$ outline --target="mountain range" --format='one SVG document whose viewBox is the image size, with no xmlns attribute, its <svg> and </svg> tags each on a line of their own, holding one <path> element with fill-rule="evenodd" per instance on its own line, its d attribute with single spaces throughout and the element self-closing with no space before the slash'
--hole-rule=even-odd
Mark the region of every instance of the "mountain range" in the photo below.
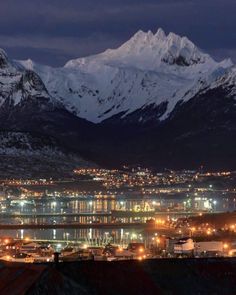
<svg viewBox="0 0 236 295">
<path fill-rule="evenodd" d="M 177 169 L 188 168 L 195 169 L 202 166 L 212 169 L 234 169 L 236 162 L 235 158 L 236 138 L 236 68 L 230 59 L 218 62 L 201 50 L 186 37 L 181 37 L 173 33 L 167 34 L 160 28 L 156 33 L 139 31 L 128 41 L 116 49 L 109 49 L 100 54 L 68 61 L 63 67 L 57 68 L 38 64 L 30 60 L 20 61 L 10 60 L 4 51 L 0 49 L 0 108 L 1 136 L 7 135 L 7 141 L 1 140 L 0 151 L 9 151 L 4 146 L 11 135 L 14 139 L 16 133 L 25 139 L 27 136 L 29 151 L 46 152 L 42 142 L 46 142 L 49 158 L 51 153 L 63 155 L 63 163 L 68 156 L 79 161 L 72 161 L 70 167 L 80 162 L 84 165 L 92 162 L 104 166 L 119 167 L 125 164 L 146 166 L 158 169 L 169 168 Z M 11 147 L 17 154 L 21 155 L 22 145 L 17 146 L 17 139 Z M 34 143 L 32 148 L 32 137 Z"/>
</svg>

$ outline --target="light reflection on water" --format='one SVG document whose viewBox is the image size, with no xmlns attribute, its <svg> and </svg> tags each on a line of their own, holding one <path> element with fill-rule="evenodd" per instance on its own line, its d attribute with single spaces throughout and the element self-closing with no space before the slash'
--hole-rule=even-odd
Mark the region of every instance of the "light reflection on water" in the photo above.
<svg viewBox="0 0 236 295">
<path fill-rule="evenodd" d="M 29 223 L 70 223 L 74 222 L 85 223 L 97 222 L 104 223 L 111 222 L 111 216 L 62 216 L 63 214 L 78 213 L 109 213 L 114 210 L 131 210 L 140 211 L 165 210 L 170 207 L 173 210 L 184 210 L 183 204 L 186 199 L 185 195 L 181 198 L 136 198 L 128 199 L 124 197 L 115 199 L 114 197 L 102 198 L 95 198 L 90 196 L 86 198 L 68 199 L 60 199 L 38 200 L 13 202 L 5 204 L 4 212 L 11 213 L 19 213 L 32 214 L 31 216 L 22 218 L 0 217 L 0 223 L 12 223 L 10 224 Z M 23 238 L 28 237 L 38 239 L 61 240 L 103 240 L 109 237 L 113 242 L 117 242 L 131 239 L 131 235 L 143 235 L 143 232 L 137 232 L 136 228 L 127 230 L 121 229 L 108 230 L 100 229 L 91 229 L 71 229 L 21 230 L 1 231 L 0 235 L 9 235 L 18 238 Z M 217 205 L 211 210 L 236 210 L 235 200 L 228 199 L 224 199 L 217 200 Z M 135 221 L 144 222 L 151 217 L 142 217 L 138 218 L 130 217 L 128 218 L 118 218 L 122 222 L 133 222 Z M 33 214 L 39 214 L 42 213 L 61 213 L 61 216 L 34 217 Z"/>
<path fill-rule="evenodd" d="M 27 238 L 41 240 L 60 241 L 64 240 L 66 242 L 74 241 L 78 241 L 86 243 L 86 244 L 101 245 L 107 244 L 109 242 L 117 244 L 127 244 L 133 240 L 143 242 L 149 239 L 142 230 L 132 229 L 126 230 L 122 229 L 114 229 L 116 230 L 108 229 L 104 230 L 104 229 L 58 229 L 34 230 L 15 230 L 1 231 L 1 235 L 8 236 L 19 239 L 23 239 Z"/>
</svg>

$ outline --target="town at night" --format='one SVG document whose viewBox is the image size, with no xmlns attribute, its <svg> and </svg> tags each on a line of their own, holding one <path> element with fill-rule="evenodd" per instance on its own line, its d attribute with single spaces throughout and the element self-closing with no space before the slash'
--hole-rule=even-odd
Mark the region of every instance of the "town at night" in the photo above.
<svg viewBox="0 0 236 295">
<path fill-rule="evenodd" d="M 164 0 L 38 0 L 2 0 L 0 4 L 0 295 L 138 295 L 177 294 L 202 295 L 206 294 L 223 295 L 236 295 L 236 69 L 235 0 Z"/>
<path fill-rule="evenodd" d="M 1 259 L 8 261 L 35 262 L 54 261 L 53 252 L 60 252 L 59 260 L 64 261 L 93 260 L 114 261 L 133 259 L 143 260 L 149 258 L 228 257 L 236 256 L 236 191 L 234 184 L 236 173 L 230 172 L 222 172 L 216 173 L 189 171 L 167 171 L 159 173 L 138 167 L 137 169 L 126 167 L 122 170 L 112 170 L 93 168 L 87 168 L 75 169 L 73 177 L 66 179 L 37 179 L 1 180 L 1 211 L 0 215 L 1 241 Z"/>
</svg>

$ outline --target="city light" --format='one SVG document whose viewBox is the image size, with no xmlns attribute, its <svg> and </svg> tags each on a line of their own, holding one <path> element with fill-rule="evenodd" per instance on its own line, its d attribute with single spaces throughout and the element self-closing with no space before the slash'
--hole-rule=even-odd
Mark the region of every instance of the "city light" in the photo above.
<svg viewBox="0 0 236 295">
<path fill-rule="evenodd" d="M 225 244 L 224 242 L 223 247 L 226 251 L 229 247 L 230 246 L 226 243 Z"/>
<path fill-rule="evenodd" d="M 220 209 L 229 203 L 234 204 L 234 196 L 230 197 L 231 191 L 223 190 L 213 195 L 217 186 L 201 185 L 202 178 L 211 176 L 198 174 L 198 178 L 192 173 L 173 172 L 163 173 L 155 173 L 149 170 L 140 171 L 140 170 L 125 171 L 101 169 L 80 170 L 80 177 L 86 172 L 94 182 L 100 181 L 100 187 L 94 191 L 90 191 L 66 188 L 61 190 L 57 187 L 49 192 L 46 200 L 40 193 L 34 194 L 33 189 L 36 185 L 29 182 L 27 189 L 23 188 L 19 197 L 15 197 L 7 192 L 6 197 L 2 199 L 2 208 L 3 212 L 14 206 L 24 207 L 24 213 L 20 210 L 14 214 L 8 211 L 10 218 L 14 218 L 14 222 L 8 226 L 17 228 L 17 239 L 8 237 L 2 239 L 3 250 L 10 255 L 13 250 L 20 250 L 23 244 L 25 249 L 43 244 L 39 238 L 42 233 L 41 229 L 52 229 L 52 234 L 47 236 L 49 248 L 61 253 L 62 257 L 66 256 L 66 252 L 72 249 L 73 253 L 79 253 L 85 259 L 94 257 L 93 248 L 100 253 L 100 260 L 117 260 L 116 251 L 119 259 L 136 259 L 176 257 L 175 248 L 180 250 L 183 244 L 190 248 L 194 244 L 198 244 L 198 240 L 205 239 L 211 243 L 216 239 L 222 244 L 217 249 L 224 249 L 222 254 L 220 250 L 216 257 L 234 255 L 231 246 L 231 237 L 227 237 L 228 231 L 233 236 L 236 226 L 232 216 L 230 224 L 218 225 L 212 223 L 208 217 L 215 213 L 215 206 Z M 28 236 L 24 236 L 25 230 L 23 225 L 36 227 L 33 240 Z M 77 240 L 77 234 L 69 230 L 70 226 L 75 229 L 79 228 L 81 235 L 81 241 Z M 64 231 L 61 240 L 59 231 L 56 236 L 57 229 L 63 228 L 64 223 L 69 232 Z M 111 187 L 100 189 L 103 182 L 107 183 L 112 179 Z M 114 249 L 111 253 L 104 251 L 105 247 Z M 169 249 L 169 245 L 173 239 L 173 247 Z M 191 255 L 197 256 L 194 248 Z M 44 261 L 52 258 L 46 255 Z M 185 242 L 188 237 L 192 242 Z M 4 204 L 6 198 L 9 205 Z M 14 186 L 19 185 L 15 181 Z M 205 255 L 213 255 L 207 252 Z M 190 190 L 189 183 L 192 182 Z M 222 241 L 227 239 L 227 243 Z M 56 208 L 60 209 L 55 212 Z"/>
</svg>

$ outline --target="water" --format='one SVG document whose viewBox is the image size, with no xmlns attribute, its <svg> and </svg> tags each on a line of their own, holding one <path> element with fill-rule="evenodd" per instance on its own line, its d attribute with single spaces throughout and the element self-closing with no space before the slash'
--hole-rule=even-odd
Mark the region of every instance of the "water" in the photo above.
<svg viewBox="0 0 236 295">
<path fill-rule="evenodd" d="M 57 199 L 39 200 L 35 199 L 29 202 L 23 201 L 17 201 L 13 200 L 10 202 L 2 204 L 2 212 L 19 214 L 19 217 L 0 217 L 0 224 L 18 224 L 22 223 L 29 224 L 34 223 L 39 224 L 50 223 L 89 223 L 93 222 L 108 223 L 112 221 L 112 216 L 97 216 L 92 214 L 101 213 L 106 213 L 110 214 L 112 210 L 154 210 L 153 199 L 143 200 L 139 198 L 130 200 L 117 199 L 113 196 L 92 197 L 88 196 L 87 198 L 66 199 Z M 125 230 L 121 228 L 119 229 L 92 229 L 88 227 L 87 229 L 58 229 L 22 230 L 1 230 L 0 235 L 5 235 L 23 239 L 26 238 L 48 240 L 59 240 L 70 241 L 74 240 L 87 241 L 96 244 L 105 243 L 109 241 L 116 243 L 126 243 L 135 238 L 142 241 L 143 237 L 142 232 L 135 229 Z M 140 221 L 145 222 L 149 217 L 133 218 L 120 218 L 120 222 L 135 222 Z M 64 216 L 68 214 L 72 213 L 90 213 L 92 216 Z M 57 213 L 61 214 L 61 216 L 53 216 L 35 217 L 33 214 L 54 214 Z M 23 214 L 32 214 L 31 216 L 23 217 Z"/>
<path fill-rule="evenodd" d="M 34 223 L 39 224 L 50 223 L 48 224 L 59 223 L 94 223 L 92 222 L 108 223 L 112 223 L 112 216 L 97 216 L 92 214 L 101 213 L 109 213 L 114 210 L 131 211 L 143 211 L 147 212 L 147 216 L 137 217 L 125 217 L 119 218 L 119 222 L 146 222 L 147 219 L 150 219 L 150 213 L 154 210 L 158 210 L 162 211 L 168 208 L 172 210 L 185 212 L 186 197 L 184 194 L 182 197 L 174 198 L 170 197 L 162 198 L 156 196 L 143 198 L 139 196 L 134 197 L 116 196 L 90 196 L 71 198 L 55 198 L 23 200 L 9 200 L 5 202 L 1 202 L 1 211 L 8 214 L 15 213 L 20 215 L 16 217 L 4 216 L 0 216 L 0 223 L 11 224 L 29 224 Z M 89 241 L 95 244 L 103 243 L 110 240 L 115 243 L 126 243 L 133 239 L 142 241 L 145 237 L 145 233 L 134 228 L 128 229 L 118 228 L 106 230 L 100 229 L 92 229 L 88 227 L 87 229 L 52 229 L 22 230 L 0 231 L 1 236 L 6 235 L 22 239 L 26 238 L 47 240 L 82 241 Z M 224 198 L 219 198 L 213 201 L 211 209 L 213 212 L 221 209 L 222 211 L 235 210 L 236 206 L 235 199 L 225 195 Z M 92 216 L 67 216 L 65 215 L 73 213 L 90 213 Z M 56 214 L 60 213 L 60 216 L 39 216 L 35 217 L 34 214 Z M 187 205 L 191 207 L 196 206 L 196 202 L 195 204 Z M 23 214 L 28 214 L 33 216 L 23 216 Z M 214 199 L 209 197 L 209 202 Z M 180 217 L 172 215 L 171 217 Z M 167 218 L 171 216 L 166 215 Z"/>
</svg>

